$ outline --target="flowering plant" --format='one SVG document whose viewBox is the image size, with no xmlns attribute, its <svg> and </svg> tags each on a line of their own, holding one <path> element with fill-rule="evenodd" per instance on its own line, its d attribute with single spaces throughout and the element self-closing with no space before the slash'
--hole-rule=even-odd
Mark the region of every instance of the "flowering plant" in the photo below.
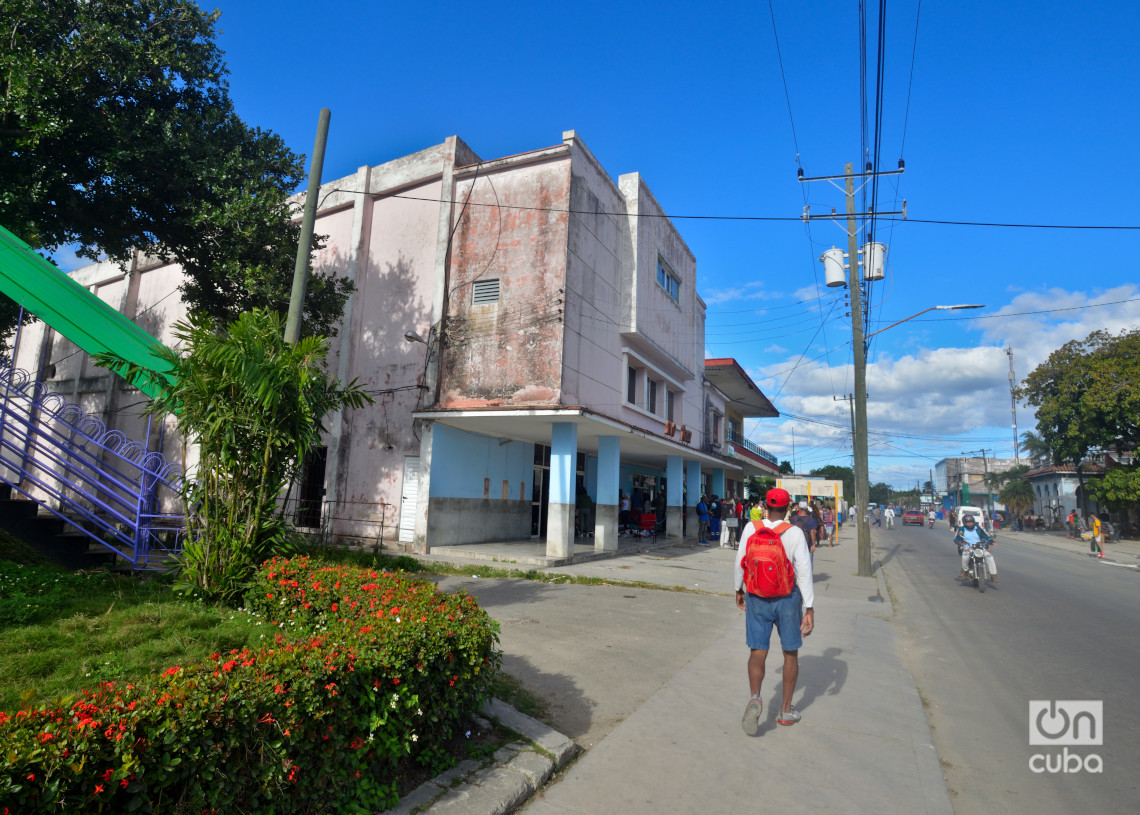
<svg viewBox="0 0 1140 815">
<path fill-rule="evenodd" d="M 415 764 L 438 765 L 458 725 L 480 702 L 498 665 L 497 626 L 470 596 L 441 594 L 425 579 L 346 566 L 326 566 L 301 558 L 269 560 L 258 569 L 246 605 L 279 628 L 268 647 L 216 654 L 202 664 L 172 667 L 133 683 L 108 682 L 48 707 L 0 714 L 0 812 L 117 811 L 162 812 L 191 807 L 199 811 L 251 811 L 280 813 L 324 811 L 333 799 L 339 812 L 371 812 L 395 804 L 398 781 Z"/>
</svg>

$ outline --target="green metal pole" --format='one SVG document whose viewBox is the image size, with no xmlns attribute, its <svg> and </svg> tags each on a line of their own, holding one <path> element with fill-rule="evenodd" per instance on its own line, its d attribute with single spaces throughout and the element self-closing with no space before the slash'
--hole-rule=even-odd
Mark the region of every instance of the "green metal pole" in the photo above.
<svg viewBox="0 0 1140 815">
<path fill-rule="evenodd" d="M 312 242 L 326 143 L 331 114 L 328 108 L 321 108 L 318 127 L 310 171 L 309 180 L 304 208 L 288 313 L 285 330 L 285 341 L 294 345 L 300 338 L 301 321 L 306 293 Z"/>
</svg>

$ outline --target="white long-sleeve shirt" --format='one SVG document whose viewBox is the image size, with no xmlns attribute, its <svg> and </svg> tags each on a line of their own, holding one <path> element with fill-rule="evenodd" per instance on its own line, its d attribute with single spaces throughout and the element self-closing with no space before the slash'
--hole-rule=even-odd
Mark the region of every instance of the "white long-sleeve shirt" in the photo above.
<svg viewBox="0 0 1140 815">
<path fill-rule="evenodd" d="M 804 533 L 798 526 L 792 524 L 781 536 L 781 541 L 795 572 L 796 584 L 800 591 L 805 609 L 814 607 L 814 593 L 812 568 L 809 550 Z M 734 568 L 734 590 L 742 590 L 744 583 L 744 573 L 743 560 L 746 552 L 748 539 L 755 531 L 754 523 L 750 522 L 743 529 Z M 765 519 L 760 522 L 772 529 L 784 522 Z"/>
</svg>

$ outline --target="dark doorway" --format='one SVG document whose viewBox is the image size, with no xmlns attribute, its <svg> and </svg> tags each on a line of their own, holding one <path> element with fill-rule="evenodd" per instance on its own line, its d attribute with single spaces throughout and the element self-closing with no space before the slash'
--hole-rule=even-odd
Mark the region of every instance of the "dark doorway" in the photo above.
<svg viewBox="0 0 1140 815">
<path fill-rule="evenodd" d="M 302 477 L 300 485 L 299 498 L 295 521 L 296 527 L 320 529 L 321 525 L 322 505 L 325 492 L 324 488 L 327 459 L 327 448 L 322 446 L 310 449 L 306 455 L 302 465 Z"/>
</svg>

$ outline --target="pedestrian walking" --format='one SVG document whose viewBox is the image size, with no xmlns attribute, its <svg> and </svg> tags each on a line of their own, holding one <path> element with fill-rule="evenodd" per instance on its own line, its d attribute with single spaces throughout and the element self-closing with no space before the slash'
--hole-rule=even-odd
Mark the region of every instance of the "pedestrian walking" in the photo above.
<svg viewBox="0 0 1140 815">
<path fill-rule="evenodd" d="M 886 522 L 886 530 L 893 530 L 893 526 L 895 514 L 892 508 L 889 505 L 883 512 Z"/>
<path fill-rule="evenodd" d="M 704 546 L 708 546 L 709 522 L 710 517 L 709 512 L 709 507 L 705 496 L 702 494 L 696 508 L 698 519 L 698 545 Z"/>
<path fill-rule="evenodd" d="M 830 507 L 824 507 L 822 512 L 823 526 L 825 532 L 825 536 L 829 543 L 829 547 L 833 547 L 835 542 L 835 519 L 833 511 Z"/>
<path fill-rule="evenodd" d="M 800 721 L 801 715 L 792 702 L 798 677 L 798 652 L 804 637 L 810 635 L 814 627 L 814 595 L 811 559 L 803 532 L 796 526 L 785 521 L 790 501 L 789 492 L 776 488 L 768 491 L 765 501 L 770 517 L 756 526 L 749 522 L 744 531 L 745 542 L 739 549 L 734 569 L 735 603 L 746 614 L 746 641 L 750 651 L 747 663 L 747 673 L 751 695 L 742 718 L 742 729 L 751 736 L 758 734 L 763 705 L 761 693 L 772 629 L 776 627 L 783 653 L 782 704 L 776 723 L 790 726 Z M 760 569 L 760 564 L 772 564 L 772 569 Z M 778 573 L 778 577 L 771 581 L 763 579 Z"/>
</svg>

